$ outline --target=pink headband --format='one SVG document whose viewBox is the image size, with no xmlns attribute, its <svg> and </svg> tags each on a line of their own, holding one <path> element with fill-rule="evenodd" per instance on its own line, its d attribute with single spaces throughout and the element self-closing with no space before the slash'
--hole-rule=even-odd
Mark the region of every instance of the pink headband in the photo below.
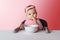
<svg viewBox="0 0 60 40">
<path fill-rule="evenodd" d="M 31 6 L 27 8 L 26 7 L 26 11 L 31 8 L 35 8 L 35 6 Z"/>
</svg>

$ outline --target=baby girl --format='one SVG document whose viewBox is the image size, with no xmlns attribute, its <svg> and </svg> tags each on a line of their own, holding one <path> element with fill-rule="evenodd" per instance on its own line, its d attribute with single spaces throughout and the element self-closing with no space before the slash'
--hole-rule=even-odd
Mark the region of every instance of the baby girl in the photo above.
<svg viewBox="0 0 60 40">
<path fill-rule="evenodd" d="M 42 23 L 40 21 L 38 17 L 37 19 L 37 13 L 36 9 L 34 5 L 30 5 L 26 7 L 25 10 L 26 18 L 27 16 L 26 20 L 23 21 L 20 25 L 20 26 L 15 29 L 15 32 L 19 32 L 19 31 L 24 29 L 26 27 L 24 26 L 31 25 L 38 25 L 38 29 L 40 29 L 40 31 L 43 27 Z"/>
</svg>

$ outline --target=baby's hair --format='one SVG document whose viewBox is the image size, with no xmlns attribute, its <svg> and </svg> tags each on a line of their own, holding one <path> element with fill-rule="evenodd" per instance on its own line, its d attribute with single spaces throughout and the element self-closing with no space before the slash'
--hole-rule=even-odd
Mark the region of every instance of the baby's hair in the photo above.
<svg viewBox="0 0 60 40">
<path fill-rule="evenodd" d="M 30 10 L 31 9 L 35 9 L 35 6 L 33 5 L 29 5 L 25 8 L 25 12 Z"/>
</svg>

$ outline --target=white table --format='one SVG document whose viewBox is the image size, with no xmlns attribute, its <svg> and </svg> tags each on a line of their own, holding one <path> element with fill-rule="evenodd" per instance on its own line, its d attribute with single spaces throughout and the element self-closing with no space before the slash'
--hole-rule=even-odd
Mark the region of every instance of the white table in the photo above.
<svg viewBox="0 0 60 40">
<path fill-rule="evenodd" d="M 13 31 L 0 31 L 0 40 L 60 40 L 60 30 L 55 30 L 50 33 L 46 33 L 45 31 L 43 31 L 35 33 L 27 33 L 24 31 L 22 31 L 18 33 L 13 33 Z"/>
</svg>

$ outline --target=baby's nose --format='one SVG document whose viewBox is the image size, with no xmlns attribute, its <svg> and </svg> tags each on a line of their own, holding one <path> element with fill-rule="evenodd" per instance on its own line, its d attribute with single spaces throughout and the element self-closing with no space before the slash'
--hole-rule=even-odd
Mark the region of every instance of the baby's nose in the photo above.
<svg viewBox="0 0 60 40">
<path fill-rule="evenodd" d="M 34 16 L 34 14 L 31 15 Z"/>
</svg>

